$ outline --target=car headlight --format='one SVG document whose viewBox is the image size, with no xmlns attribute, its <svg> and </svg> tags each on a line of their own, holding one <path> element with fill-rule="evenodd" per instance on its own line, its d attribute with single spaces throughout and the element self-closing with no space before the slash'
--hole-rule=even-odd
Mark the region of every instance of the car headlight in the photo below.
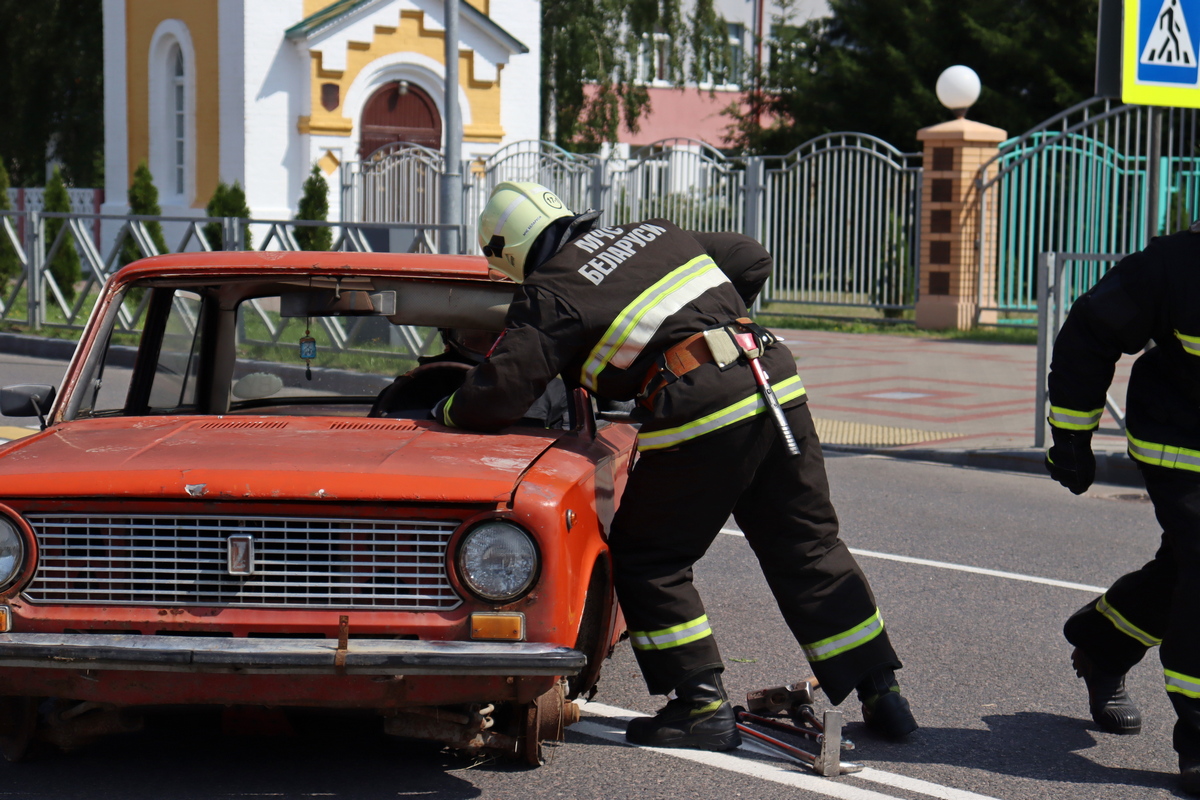
<svg viewBox="0 0 1200 800">
<path fill-rule="evenodd" d="M 23 568 L 24 544 L 23 537 L 14 523 L 0 515 L 0 588 L 7 587 L 18 575 Z"/>
<path fill-rule="evenodd" d="M 466 587 L 483 599 L 496 602 L 506 602 L 517 598 L 532 585 L 537 573 L 539 559 L 536 547 L 530 535 L 516 525 L 500 520 L 492 520 L 471 529 L 463 538 L 458 549 L 459 574 Z"/>
</svg>

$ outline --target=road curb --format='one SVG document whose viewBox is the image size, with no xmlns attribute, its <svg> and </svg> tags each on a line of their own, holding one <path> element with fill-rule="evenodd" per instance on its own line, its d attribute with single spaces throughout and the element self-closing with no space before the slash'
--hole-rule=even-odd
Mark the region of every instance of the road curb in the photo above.
<svg viewBox="0 0 1200 800">
<path fill-rule="evenodd" d="M 1012 449 L 980 449 L 976 450 L 921 448 L 894 449 L 834 444 L 821 444 L 824 451 L 854 454 L 871 454 L 903 459 L 917 460 L 983 469 L 1011 471 L 1047 475 L 1044 464 L 1045 451 L 1034 448 Z M 1144 488 L 1144 482 L 1135 462 L 1124 452 L 1096 452 L 1096 483 Z"/>
<path fill-rule="evenodd" d="M 77 340 L 57 339 L 25 334 L 7 333 L 0 333 L 0 352 L 7 354 L 61 360 L 68 360 L 72 357 L 77 346 Z"/>
</svg>

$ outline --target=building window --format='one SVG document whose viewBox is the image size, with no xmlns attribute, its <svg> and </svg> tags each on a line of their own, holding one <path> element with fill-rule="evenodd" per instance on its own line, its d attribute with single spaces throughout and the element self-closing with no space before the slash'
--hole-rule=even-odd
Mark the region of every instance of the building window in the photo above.
<svg viewBox="0 0 1200 800">
<path fill-rule="evenodd" d="M 180 20 L 170 19 L 161 22 L 151 40 L 148 56 L 148 163 L 159 191 L 162 205 L 177 207 L 190 205 L 196 189 L 196 75 L 194 51 L 188 29 Z"/>
<path fill-rule="evenodd" d="M 664 33 L 652 34 L 644 34 L 639 55 L 638 76 L 641 81 L 647 83 L 661 83 L 670 81 L 670 38 Z"/>
<path fill-rule="evenodd" d="M 186 153 L 186 93 L 184 59 L 181 48 L 177 46 L 173 50 L 172 79 L 171 83 L 172 91 L 171 113 L 172 117 L 170 129 L 174 132 L 172 154 L 174 194 L 184 195 L 185 185 Z"/>
<path fill-rule="evenodd" d="M 727 67 L 719 77 L 717 83 L 733 86 L 737 86 L 742 83 L 745 57 L 745 26 L 740 23 L 728 23 Z"/>
</svg>

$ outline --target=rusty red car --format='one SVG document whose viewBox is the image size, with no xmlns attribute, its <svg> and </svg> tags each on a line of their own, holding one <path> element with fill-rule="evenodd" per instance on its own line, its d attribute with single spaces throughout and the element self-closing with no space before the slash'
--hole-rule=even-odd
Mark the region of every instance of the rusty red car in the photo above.
<svg viewBox="0 0 1200 800">
<path fill-rule="evenodd" d="M 42 431 L 0 447 L 0 753 L 17 761 L 39 740 L 70 748 L 97 735 L 137 728 L 140 708 L 161 705 L 361 709 L 380 716 L 385 732 L 540 763 L 544 741 L 556 740 L 579 713 L 571 701 L 594 686 L 624 627 L 613 593 L 606 533 L 630 466 L 636 432 L 618 413 L 601 412 L 586 391 L 562 387 L 517 425 L 492 435 L 446 429 L 430 418 L 431 405 L 458 385 L 478 353 L 465 343 L 499 330 L 515 286 L 491 279 L 483 258 L 410 254 L 229 252 L 157 256 L 124 267 L 106 283 L 60 386 L 8 386 L 0 395 L 4 415 L 41 417 Z"/>
</svg>

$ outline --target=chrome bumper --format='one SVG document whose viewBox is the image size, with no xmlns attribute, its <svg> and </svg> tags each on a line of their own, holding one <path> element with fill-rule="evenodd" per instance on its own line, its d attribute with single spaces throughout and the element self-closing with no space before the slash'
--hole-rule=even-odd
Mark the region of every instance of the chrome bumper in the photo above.
<svg viewBox="0 0 1200 800">
<path fill-rule="evenodd" d="M 0 668 L 16 667 L 66 669 L 224 673 L 402 675 L 435 675 L 568 676 L 578 674 L 588 661 L 583 653 L 569 648 L 535 643 L 453 642 L 401 640 L 351 640 L 339 660 L 337 640 L 232 638 L 212 638 L 160 635 L 96 634 L 14 634 L 0 634 Z"/>
</svg>

